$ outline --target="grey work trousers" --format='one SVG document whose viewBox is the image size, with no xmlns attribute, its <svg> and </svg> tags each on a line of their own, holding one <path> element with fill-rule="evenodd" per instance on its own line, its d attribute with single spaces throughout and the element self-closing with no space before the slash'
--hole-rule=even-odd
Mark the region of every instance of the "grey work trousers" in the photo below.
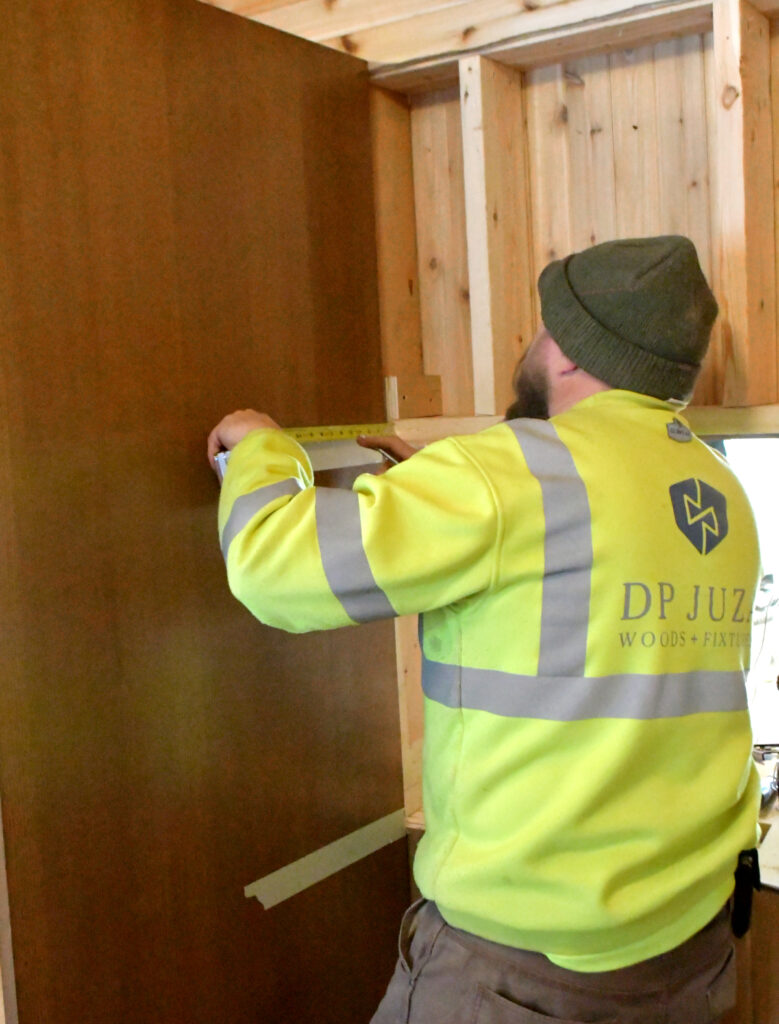
<svg viewBox="0 0 779 1024">
<path fill-rule="evenodd" d="M 707 926 L 676 949 L 633 966 L 601 973 L 574 972 L 552 964 L 545 956 L 500 945 L 447 926 L 434 903 L 421 900 L 408 909 L 401 926 L 398 964 L 385 996 L 370 1024 L 713 1024 L 736 1003 L 735 955 L 728 908 L 724 908 Z"/>
</svg>

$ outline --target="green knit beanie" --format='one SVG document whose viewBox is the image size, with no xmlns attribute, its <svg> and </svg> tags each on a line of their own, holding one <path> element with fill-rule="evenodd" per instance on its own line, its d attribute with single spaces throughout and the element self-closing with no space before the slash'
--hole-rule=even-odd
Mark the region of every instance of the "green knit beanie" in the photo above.
<svg viewBox="0 0 779 1024">
<path fill-rule="evenodd" d="M 543 323 L 562 351 L 580 367 L 613 387 L 635 391 L 663 399 L 688 399 L 708 346 L 710 331 L 719 309 L 701 270 L 693 243 L 682 235 L 609 241 L 551 263 L 542 271 L 538 283 Z"/>
</svg>

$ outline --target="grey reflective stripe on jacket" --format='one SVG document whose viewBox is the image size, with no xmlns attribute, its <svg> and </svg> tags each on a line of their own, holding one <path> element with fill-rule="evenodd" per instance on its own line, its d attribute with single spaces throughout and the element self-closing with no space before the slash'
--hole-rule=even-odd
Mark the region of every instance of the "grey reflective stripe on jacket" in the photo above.
<svg viewBox="0 0 779 1024">
<path fill-rule="evenodd" d="M 427 698 L 448 707 L 485 711 L 501 716 L 558 721 L 576 721 L 595 718 L 622 718 L 640 720 L 685 716 L 693 713 L 742 711 L 748 706 L 742 671 L 701 671 L 655 675 L 627 673 L 598 677 L 585 677 L 593 555 L 591 516 L 586 488 L 569 452 L 550 422 L 522 420 L 508 422 L 519 444 L 528 467 L 541 486 L 545 524 L 544 565 L 538 670 L 536 675 L 528 675 L 435 662 L 425 656 L 421 625 L 420 638 L 423 654 L 422 687 Z"/>
<path fill-rule="evenodd" d="M 463 667 L 436 662 L 423 658 L 422 688 L 429 699 L 449 707 L 483 711 L 502 716 L 559 721 L 576 721 L 595 718 L 621 718 L 644 720 L 682 716 L 696 713 L 743 711 L 747 705 L 743 674 L 739 671 L 704 671 L 659 675 L 628 674 L 600 677 L 529 676 L 494 670 Z"/>
<path fill-rule="evenodd" d="M 545 525 L 544 570 L 538 675 L 543 676 L 582 676 L 585 668 L 590 607 L 590 596 L 593 555 L 590 507 L 586 489 L 567 448 L 560 440 L 553 425 L 547 421 L 522 419 L 508 422 L 520 446 L 529 469 L 541 486 Z"/>
<path fill-rule="evenodd" d="M 226 561 L 230 545 L 240 531 L 246 527 L 253 517 L 270 503 L 283 496 L 293 496 L 300 492 L 301 488 L 296 479 L 289 479 L 261 487 L 236 499 L 222 533 L 221 542 L 221 550 Z"/>
<path fill-rule="evenodd" d="M 338 489 L 316 488 L 316 526 L 321 558 L 328 584 L 348 615 L 356 622 L 365 622 L 394 617 L 396 613 L 384 592 L 377 585 L 363 547 L 358 495 L 351 491 Z"/>
</svg>

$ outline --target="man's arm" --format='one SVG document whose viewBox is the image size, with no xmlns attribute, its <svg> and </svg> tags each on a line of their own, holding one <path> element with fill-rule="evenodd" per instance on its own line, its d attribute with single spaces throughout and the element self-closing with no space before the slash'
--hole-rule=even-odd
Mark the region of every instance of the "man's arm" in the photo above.
<svg viewBox="0 0 779 1024">
<path fill-rule="evenodd" d="M 213 460 L 216 445 L 228 446 L 236 440 L 220 496 L 220 534 L 232 592 L 263 622 L 293 632 L 330 628 L 439 607 L 486 589 L 493 577 L 499 514 L 483 472 L 454 439 L 434 444 L 381 476 L 362 474 L 351 489 L 314 488 L 310 465 L 303 449 L 292 438 L 245 413 L 226 418 L 211 434 L 208 457 Z"/>
</svg>

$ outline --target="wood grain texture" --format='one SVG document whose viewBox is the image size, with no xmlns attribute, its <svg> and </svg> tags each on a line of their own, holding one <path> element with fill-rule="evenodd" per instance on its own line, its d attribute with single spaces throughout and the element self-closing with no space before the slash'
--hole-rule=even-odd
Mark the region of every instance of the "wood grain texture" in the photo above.
<svg viewBox="0 0 779 1024">
<path fill-rule="evenodd" d="M 657 87 L 653 49 L 648 46 L 632 51 L 620 52 L 611 56 L 612 82 L 612 103 L 614 120 L 615 176 L 618 237 L 635 237 L 660 233 L 661 229 L 658 170 L 659 156 L 655 100 Z"/>
<path fill-rule="evenodd" d="M 716 129 L 712 127 L 712 37 L 696 35 L 605 56 L 593 56 L 528 72 L 528 120 L 536 270 L 537 274 L 549 260 L 611 238 L 676 233 L 688 235 L 696 245 L 702 267 L 716 294 L 720 290 L 720 266 L 712 256 L 719 229 L 714 187 L 719 171 Z M 723 378 L 718 326 L 695 396 L 700 404 L 721 400 Z"/>
<path fill-rule="evenodd" d="M 467 256 L 462 138 L 459 89 L 430 94 L 412 102 L 412 136 L 423 349 L 425 372 L 441 377 L 443 415 L 473 415 L 473 378 L 470 321 L 470 301 Z"/>
<path fill-rule="evenodd" d="M 530 165 L 533 224 L 532 229 L 536 277 L 547 263 L 567 255 L 572 249 L 570 214 L 570 157 L 566 134 L 568 111 L 566 100 L 564 72 L 560 64 L 527 73 L 528 144 Z"/>
<path fill-rule="evenodd" d="M 228 594 L 216 538 L 216 484 L 204 461 L 205 433 L 227 410 L 248 405 L 262 406 L 288 424 L 383 420 L 367 81 L 362 65 L 214 10 L 173 0 L 73 0 L 65 6 L 36 1 L 3 5 L 1 23 L 0 303 L 4 334 L 0 358 L 0 523 L 5 553 L 0 599 L 5 641 L 0 652 L 0 779 L 20 1024 L 134 1024 L 365 1021 L 377 1004 L 394 961 L 397 921 L 408 894 L 407 856 L 400 842 L 268 913 L 243 896 L 243 885 L 402 806 L 393 628 L 388 624 L 291 638 L 258 625 Z"/>
<path fill-rule="evenodd" d="M 662 40 L 710 32 L 712 25 L 712 0 L 677 0 L 669 5 L 641 4 L 624 8 L 598 5 L 596 17 L 575 19 L 573 6 L 567 10 L 568 18 L 533 32 L 500 38 L 496 42 L 469 48 L 469 52 L 510 66 L 526 69 L 649 45 Z M 460 51 L 434 53 L 429 56 L 394 64 L 371 63 L 372 80 L 377 84 L 406 93 L 414 93 L 443 88 L 457 80 L 457 69 Z"/>
<path fill-rule="evenodd" d="M 778 358 L 777 353 L 775 250 L 769 24 L 767 18 L 743 0 L 723 0 L 714 8 L 714 86 L 718 173 L 718 191 L 715 208 L 718 221 L 716 259 L 719 263 L 721 334 L 724 386 L 722 400 L 726 405 L 766 404 L 777 401 Z"/>
<path fill-rule="evenodd" d="M 614 144 L 609 59 L 603 55 L 566 63 L 564 67 L 566 122 L 570 166 L 574 171 L 570 178 L 571 245 L 575 251 L 616 236 L 616 213 Z"/>
<path fill-rule="evenodd" d="M 404 802 L 407 818 L 422 813 L 422 753 L 424 730 L 423 695 L 421 684 L 421 651 L 419 641 L 417 616 L 405 616 L 397 619 L 395 625 L 400 720 L 403 764 Z"/>
<path fill-rule="evenodd" d="M 620 31 L 638 20 L 645 22 L 644 36 L 650 35 L 660 19 L 667 19 L 666 31 L 678 30 L 692 12 L 698 25 L 704 4 L 699 0 L 659 0 L 649 5 L 643 0 L 541 0 L 526 4 L 517 0 L 470 0 L 463 4 L 440 4 L 418 6 L 404 17 L 403 4 L 397 15 L 385 20 L 366 21 L 347 32 L 343 23 L 329 35 L 322 25 L 311 33 L 304 28 L 301 34 L 375 63 L 407 62 L 432 55 L 474 51 L 517 38 L 529 39 L 560 36 L 575 26 L 583 26 L 592 47 L 603 41 L 601 31 L 609 21 L 607 29 L 616 45 L 629 45 L 630 39 L 619 39 Z M 297 32 L 293 17 L 285 19 L 287 31 Z"/>
<path fill-rule="evenodd" d="M 397 410 L 388 409 L 388 416 L 441 415 L 441 379 L 424 374 L 420 307 L 410 110 L 407 98 L 375 88 L 371 91 L 371 129 L 376 219 L 376 239 L 383 373 L 400 381 Z"/>
<path fill-rule="evenodd" d="M 520 72 L 476 56 L 461 60 L 460 82 L 473 364 L 475 414 L 491 414 L 504 411 L 514 398 L 512 380 L 517 361 L 536 333 L 528 157 L 523 77 Z"/>
<path fill-rule="evenodd" d="M 648 6 L 644 0 L 510 0 L 338 0 L 204 0 L 214 5 L 304 38 L 353 53 L 372 61 L 405 61 L 425 55 L 469 50 L 499 40 L 543 33 L 581 24 L 592 26 L 607 17 L 618 19 L 645 18 L 653 20 L 667 12 L 678 17 L 691 8 L 702 7 L 701 0 L 659 0 Z"/>
</svg>

